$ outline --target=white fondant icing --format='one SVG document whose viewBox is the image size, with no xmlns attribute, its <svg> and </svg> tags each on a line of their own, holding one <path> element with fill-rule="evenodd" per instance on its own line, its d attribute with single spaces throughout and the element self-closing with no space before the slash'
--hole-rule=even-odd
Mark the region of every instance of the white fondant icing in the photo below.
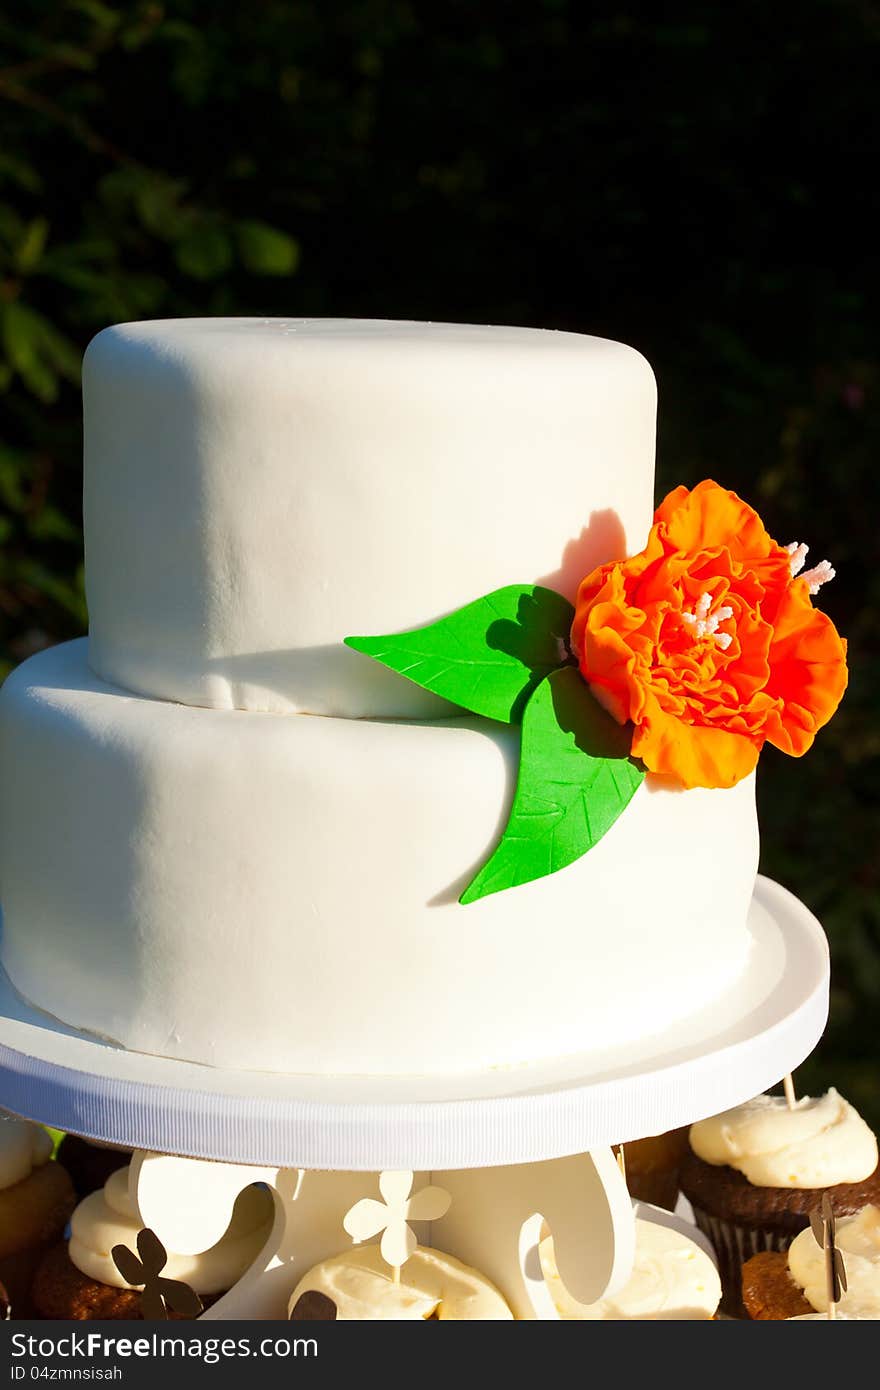
<svg viewBox="0 0 880 1390">
<path fill-rule="evenodd" d="M 421 625 L 505 584 L 543 581 L 573 597 L 578 583 L 596 564 L 641 549 L 651 524 L 656 394 L 651 368 L 637 352 L 623 345 L 577 334 L 520 328 L 353 320 L 194 319 L 117 325 L 96 336 L 84 361 L 86 582 L 91 624 L 91 665 L 102 677 L 135 691 L 194 705 L 360 716 L 437 716 L 451 707 L 342 644 L 346 635 L 387 633 Z"/>
<path fill-rule="evenodd" d="M 8 678 L 0 694 L 0 873 L 4 904 L 3 962 L 19 992 L 50 1014 L 139 1050 L 238 1068 L 327 1073 L 451 1073 L 591 1051 L 652 1034 L 711 1001 L 738 977 L 749 949 L 746 914 L 754 883 L 758 845 L 752 778 L 730 790 L 678 792 L 646 783 L 608 834 L 580 861 L 551 877 L 461 908 L 456 897 L 495 841 L 508 811 L 517 760 L 519 731 L 466 717 L 427 725 L 194 709 L 130 695 L 100 681 L 87 668 L 85 641 L 40 653 Z"/>
</svg>

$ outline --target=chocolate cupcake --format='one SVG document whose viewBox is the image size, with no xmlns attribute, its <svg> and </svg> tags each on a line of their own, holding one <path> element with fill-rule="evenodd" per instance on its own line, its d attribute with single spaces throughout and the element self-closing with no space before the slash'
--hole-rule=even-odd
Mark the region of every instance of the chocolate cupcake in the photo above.
<svg viewBox="0 0 880 1390">
<path fill-rule="evenodd" d="M 627 1186 L 631 1197 L 674 1212 L 679 1192 L 679 1170 L 688 1148 L 688 1128 L 684 1127 L 655 1136 L 629 1142 L 623 1145 Z"/>
<path fill-rule="evenodd" d="M 39 1265 L 33 1284 L 33 1299 L 38 1317 L 49 1319 L 141 1319 L 141 1289 L 126 1283 L 110 1253 L 119 1244 L 134 1252 L 141 1224 L 128 1190 L 128 1167 L 115 1170 L 102 1189 L 81 1201 L 72 1215 L 70 1241 L 56 1244 Z M 198 1294 L 204 1307 L 208 1306 L 234 1285 L 255 1259 L 271 1231 L 274 1209 L 269 1190 L 252 1185 L 238 1195 L 227 1231 L 211 1249 L 188 1256 L 169 1252 L 162 1276 L 185 1283 Z"/>
<path fill-rule="evenodd" d="M 747 1314 L 751 1319 L 774 1320 L 823 1317 L 828 1313 L 828 1294 L 825 1257 L 811 1230 L 807 1229 L 797 1235 L 786 1252 L 767 1252 L 754 1256 L 744 1264 L 742 1272 L 743 1303 Z M 836 1317 L 863 1320 L 880 1320 L 880 1208 L 871 1204 L 854 1214 L 838 1218 L 835 1223 L 835 1243 L 843 1258 L 846 1274 L 846 1285 L 836 1306 Z"/>
<path fill-rule="evenodd" d="M 718 1256 L 724 1291 L 722 1310 L 734 1316 L 742 1316 L 741 1268 L 746 1261 L 762 1251 L 786 1251 L 795 1237 L 809 1225 L 810 1213 L 819 1210 L 824 1192 L 828 1191 L 836 1217 L 857 1214 L 866 1204 L 880 1202 L 880 1173 L 876 1137 L 853 1108 L 833 1089 L 820 1099 L 803 1098 L 791 1109 L 783 1097 L 762 1096 L 690 1128 L 690 1149 L 681 1165 L 680 1188 L 691 1204 L 697 1224 L 711 1240 Z"/>
<path fill-rule="evenodd" d="M 63 1232 L 76 1201 L 72 1182 L 62 1165 L 52 1160 L 53 1142 L 47 1131 L 41 1125 L 11 1117 L 0 1117 L 0 1281 L 5 1286 L 14 1319 L 31 1315 L 30 1288 L 35 1269 L 47 1250 Z"/>
<path fill-rule="evenodd" d="M 61 1141 L 57 1153 L 58 1158 L 70 1175 L 79 1200 L 102 1188 L 113 1172 L 129 1164 L 132 1151 L 71 1134 L 66 1134 Z"/>
<path fill-rule="evenodd" d="M 90 1278 L 77 1268 L 69 1257 L 67 1241 L 62 1241 L 55 1245 L 42 1260 L 36 1275 L 33 1292 L 37 1316 L 48 1319 L 100 1320 L 141 1320 L 140 1292 L 133 1288 L 113 1286 Z"/>
</svg>

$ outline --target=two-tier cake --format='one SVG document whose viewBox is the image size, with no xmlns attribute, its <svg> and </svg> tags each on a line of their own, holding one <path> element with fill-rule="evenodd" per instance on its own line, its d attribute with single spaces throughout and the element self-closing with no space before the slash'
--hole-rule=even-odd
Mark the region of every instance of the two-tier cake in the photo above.
<svg viewBox="0 0 880 1390">
<path fill-rule="evenodd" d="M 20 995 L 65 1023 L 139 1051 L 228 1067 L 301 1073 L 439 1074 L 527 1064 L 645 1038 L 712 1003 L 745 970 L 751 942 L 747 919 L 759 852 L 752 777 L 689 790 L 649 773 L 598 843 L 568 866 L 463 905 L 458 899 L 506 825 L 516 784 L 520 730 L 463 710 L 343 642 L 347 636 L 415 630 L 515 581 L 543 586 L 571 600 L 594 567 L 642 551 L 652 522 L 656 394 L 651 368 L 632 348 L 577 334 L 511 328 L 342 320 L 190 320 L 121 325 L 97 335 L 84 367 L 86 576 L 91 634 L 33 657 L 8 678 L 0 695 L 0 877 L 3 905 L 2 962 Z M 679 625 L 684 636 L 726 653 L 725 613 L 698 594 Z M 567 632 L 559 632 L 561 662 L 571 657 Z"/>
</svg>

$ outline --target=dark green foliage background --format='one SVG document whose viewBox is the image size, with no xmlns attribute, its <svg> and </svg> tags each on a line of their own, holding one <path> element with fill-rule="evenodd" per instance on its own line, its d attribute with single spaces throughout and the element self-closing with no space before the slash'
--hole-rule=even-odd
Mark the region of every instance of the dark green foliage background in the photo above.
<svg viewBox="0 0 880 1390">
<path fill-rule="evenodd" d="M 635 343 L 656 366 L 661 402 L 658 488 L 711 475 L 754 501 L 779 540 L 805 539 L 840 572 L 820 600 L 851 640 L 852 684 L 840 713 L 802 764 L 767 750 L 759 770 L 764 870 L 789 885 L 821 916 L 833 944 L 833 1021 L 817 1056 L 802 1069 L 801 1085 L 835 1082 L 879 1124 L 880 895 L 877 690 L 880 632 L 877 526 L 880 399 L 878 395 L 877 106 L 880 10 L 872 0 L 738 0 L 737 4 L 630 5 L 589 0 L 433 0 L 312 0 L 240 4 L 3 0 L 0 21 L 0 632 L 4 670 L 42 645 L 83 632 L 78 359 L 91 334 L 113 320 L 198 313 L 343 314 L 506 322 L 586 330 Z"/>
</svg>

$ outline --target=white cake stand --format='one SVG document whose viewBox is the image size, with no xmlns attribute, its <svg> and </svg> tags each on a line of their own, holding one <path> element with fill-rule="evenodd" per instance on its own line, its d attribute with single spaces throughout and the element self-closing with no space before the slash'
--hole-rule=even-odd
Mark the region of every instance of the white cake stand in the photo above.
<svg viewBox="0 0 880 1390">
<path fill-rule="evenodd" d="M 756 1095 L 799 1066 L 820 1038 L 827 1016 L 830 959 L 824 933 L 813 915 L 783 887 L 759 876 L 749 916 L 752 943 L 748 965 L 735 986 L 660 1035 L 584 1057 L 455 1077 L 324 1077 L 224 1071 L 132 1053 L 67 1028 L 30 1008 L 0 978 L 0 1107 L 75 1133 L 140 1150 L 131 1169 L 132 1192 L 143 1218 L 171 1248 L 183 1253 L 207 1248 L 224 1230 L 235 1194 L 250 1181 L 267 1181 L 276 1193 L 276 1220 L 272 1235 L 252 1270 L 206 1316 L 285 1317 L 287 1297 L 300 1274 L 344 1245 L 341 1218 L 354 1200 L 375 1193 L 377 1171 L 409 1170 L 452 1191 L 453 1206 L 436 1228 L 440 1247 L 483 1270 L 502 1287 L 518 1318 L 556 1316 L 537 1263 L 537 1240 L 544 1220 L 553 1229 L 560 1274 L 575 1297 L 587 1303 L 625 1283 L 632 1265 L 634 1228 L 627 1189 L 607 1146 L 690 1123 Z"/>
</svg>

